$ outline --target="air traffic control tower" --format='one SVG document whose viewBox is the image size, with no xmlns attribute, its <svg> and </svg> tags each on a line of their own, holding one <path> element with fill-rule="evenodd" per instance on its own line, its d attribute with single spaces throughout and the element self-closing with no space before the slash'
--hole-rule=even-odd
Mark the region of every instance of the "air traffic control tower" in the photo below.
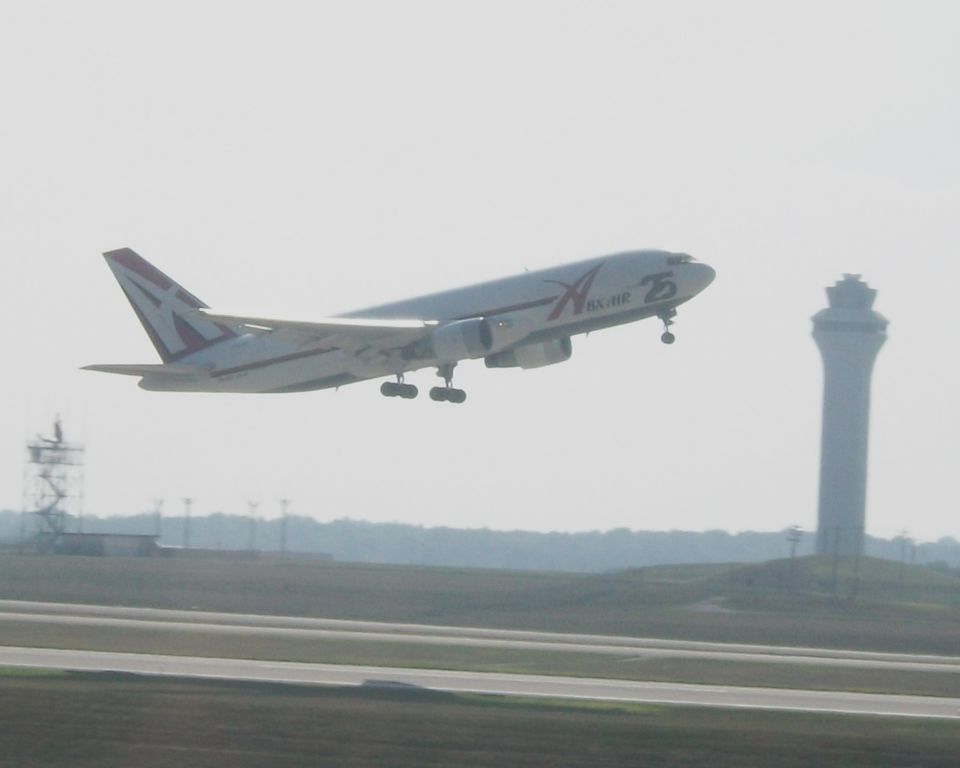
<svg viewBox="0 0 960 768">
<path fill-rule="evenodd" d="M 813 336 L 821 353 L 824 366 L 824 388 L 818 524 L 816 550 L 818 555 L 861 555 L 864 534 L 871 374 L 876 356 L 886 339 L 887 319 L 872 309 L 876 294 L 858 275 L 847 274 L 833 286 L 826 288 L 830 306 L 813 316 Z"/>
</svg>

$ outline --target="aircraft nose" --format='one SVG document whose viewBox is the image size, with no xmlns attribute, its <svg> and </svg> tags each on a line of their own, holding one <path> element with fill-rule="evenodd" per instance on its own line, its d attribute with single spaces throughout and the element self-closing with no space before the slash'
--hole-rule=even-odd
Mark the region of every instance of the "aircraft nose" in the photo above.
<svg viewBox="0 0 960 768">
<path fill-rule="evenodd" d="M 703 263 L 696 262 L 688 265 L 689 275 L 694 287 L 695 293 L 698 293 L 710 285 L 716 277 L 716 271 L 708 265 Z"/>
</svg>

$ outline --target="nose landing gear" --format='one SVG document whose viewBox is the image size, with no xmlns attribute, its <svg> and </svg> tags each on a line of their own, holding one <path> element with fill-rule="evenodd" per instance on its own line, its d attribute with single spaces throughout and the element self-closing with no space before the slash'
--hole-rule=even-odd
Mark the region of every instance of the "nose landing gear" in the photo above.
<svg viewBox="0 0 960 768">
<path fill-rule="evenodd" d="M 443 365 L 438 368 L 437 375 L 443 378 L 445 383 L 443 387 L 434 387 L 430 389 L 429 395 L 432 400 L 440 402 L 443 401 L 460 404 L 466 401 L 466 391 L 452 387 L 454 364 Z"/>
<path fill-rule="evenodd" d="M 662 322 L 663 322 L 664 330 L 661 336 L 662 343 L 669 345 L 675 343 L 676 337 L 669 329 L 674 323 L 673 319 L 677 313 L 675 309 L 670 309 L 658 315 Z"/>
</svg>

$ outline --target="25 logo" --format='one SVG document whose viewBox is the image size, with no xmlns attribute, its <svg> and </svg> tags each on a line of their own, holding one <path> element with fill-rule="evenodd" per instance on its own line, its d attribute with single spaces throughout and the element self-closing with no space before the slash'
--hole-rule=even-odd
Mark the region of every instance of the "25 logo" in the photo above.
<svg viewBox="0 0 960 768">
<path fill-rule="evenodd" d="M 677 284 L 672 280 L 673 272 L 662 272 L 648 275 L 640 281 L 640 287 L 650 286 L 644 298 L 644 303 L 653 303 L 668 300 L 674 297 L 677 293 Z"/>
</svg>

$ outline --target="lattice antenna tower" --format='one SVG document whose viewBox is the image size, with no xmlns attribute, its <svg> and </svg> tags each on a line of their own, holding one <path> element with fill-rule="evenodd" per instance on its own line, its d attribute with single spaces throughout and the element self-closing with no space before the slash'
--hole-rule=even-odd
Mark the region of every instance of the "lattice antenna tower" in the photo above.
<svg viewBox="0 0 960 768">
<path fill-rule="evenodd" d="M 27 458 L 24 481 L 24 530 L 29 519 L 30 532 L 24 531 L 23 545 L 36 552 L 43 553 L 54 551 L 73 520 L 77 521 L 76 527 L 80 529 L 83 510 L 84 448 L 81 444 L 65 441 L 61 420 L 58 416 L 54 421 L 52 437 L 38 436 L 27 443 Z"/>
</svg>

